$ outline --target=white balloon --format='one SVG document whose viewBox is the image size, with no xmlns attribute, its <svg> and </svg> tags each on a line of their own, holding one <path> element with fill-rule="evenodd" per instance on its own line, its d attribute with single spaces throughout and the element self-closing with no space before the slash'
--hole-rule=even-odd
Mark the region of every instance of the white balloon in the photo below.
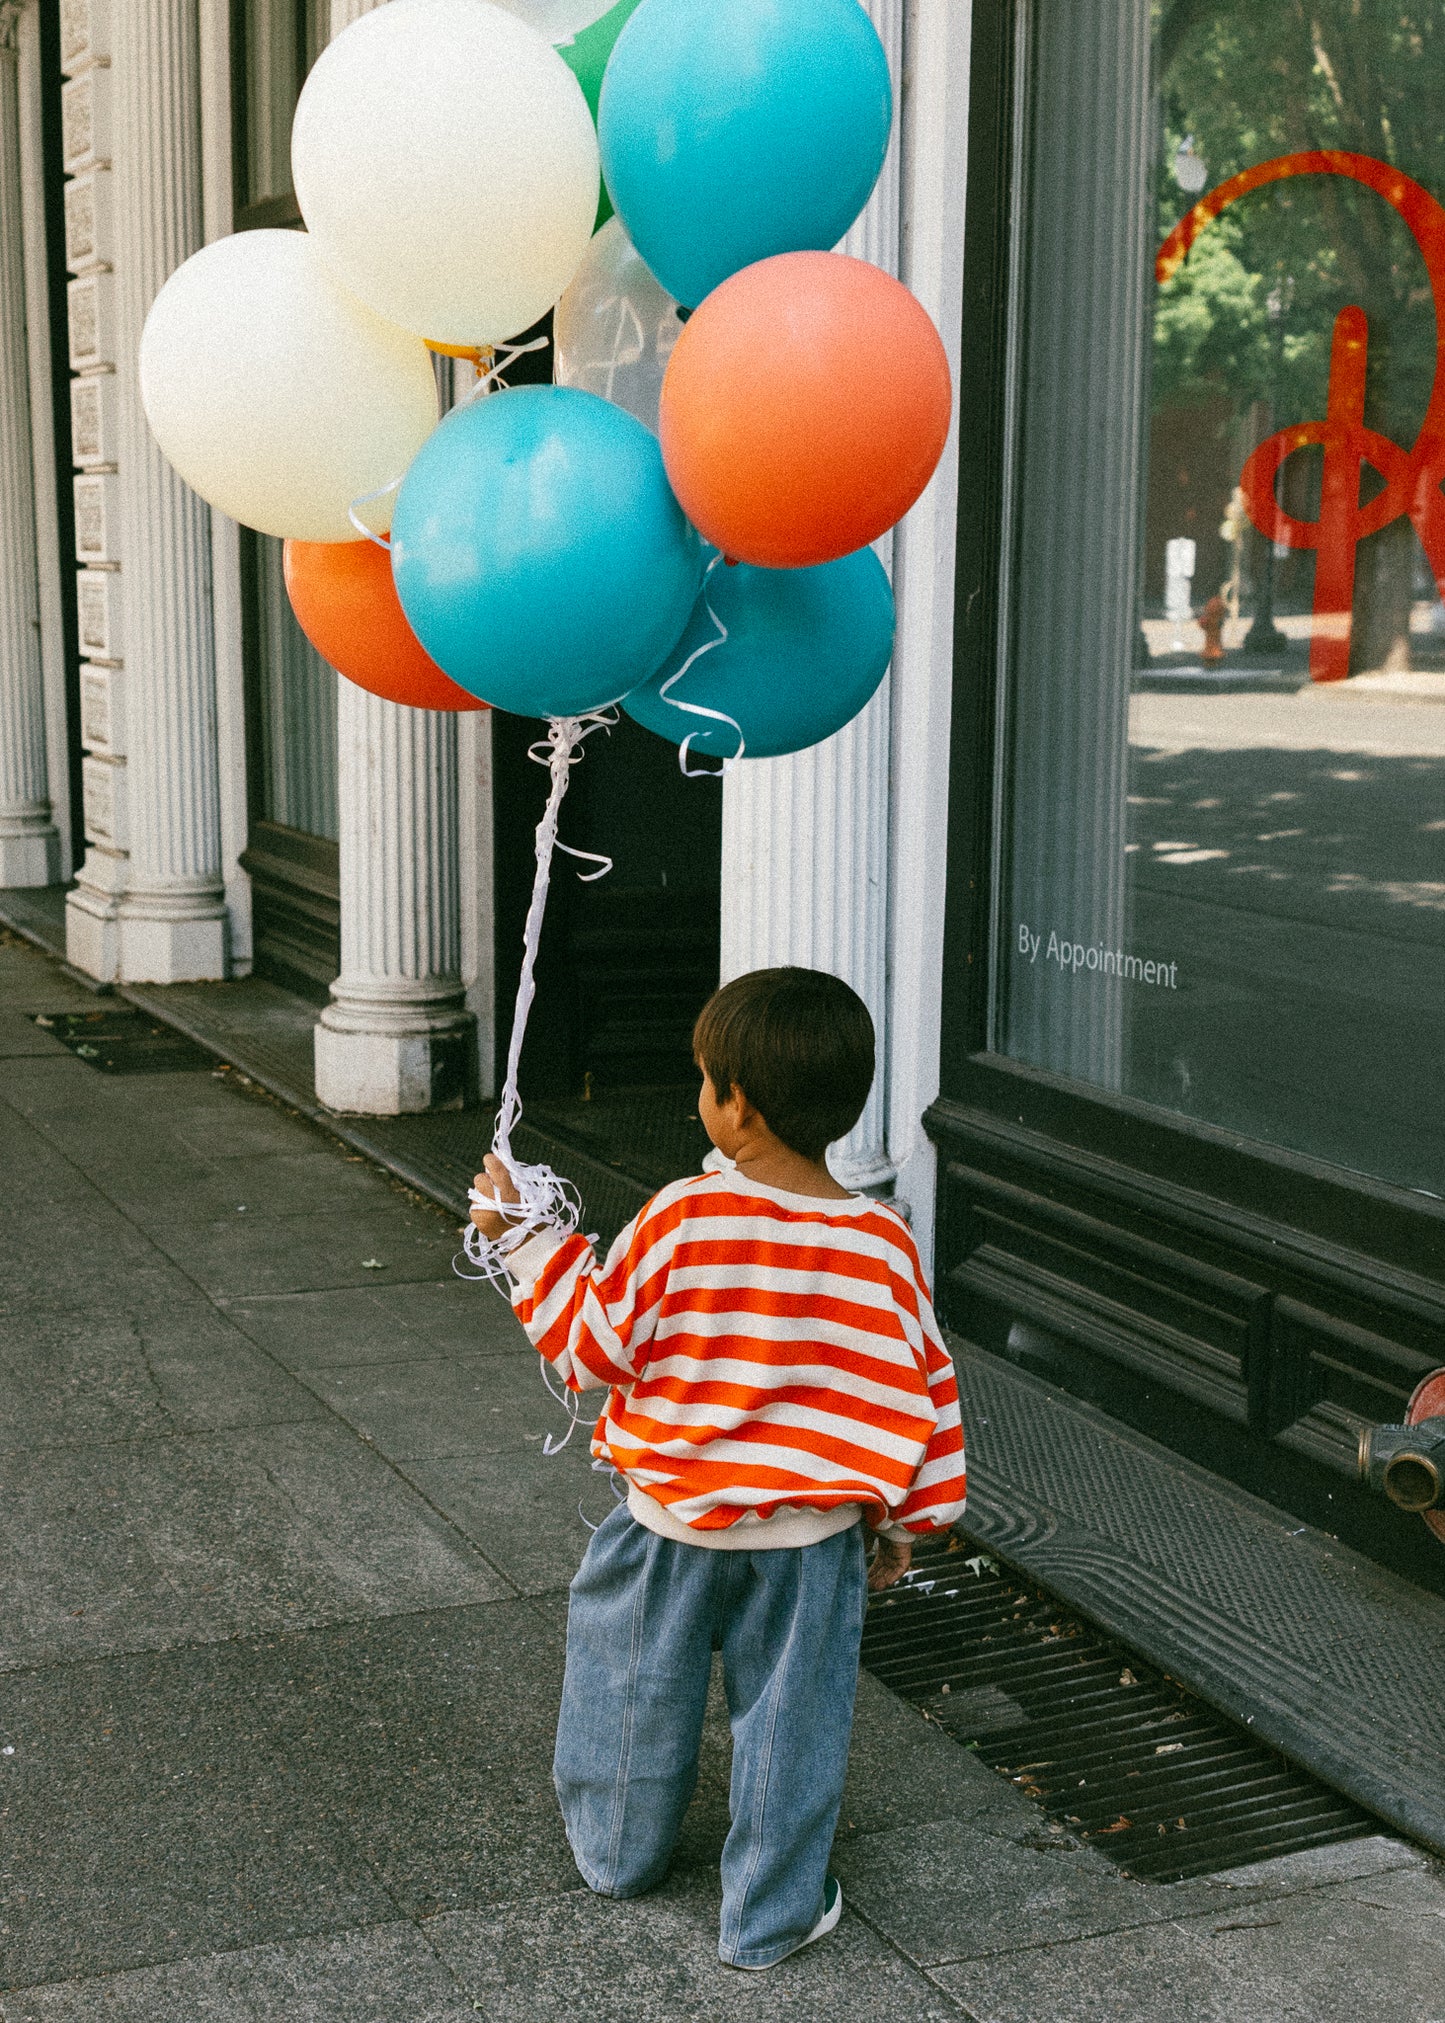
<svg viewBox="0 0 1445 2023">
<path fill-rule="evenodd" d="M 600 171 L 595 129 L 581 87 L 563 60 L 536 30 L 490 0 L 392 0 L 357 19 L 323 51 L 302 89 L 292 130 L 293 179 L 301 211 L 320 251 L 344 285 L 380 314 L 430 340 L 458 346 L 494 344 L 525 329 L 555 304 L 586 250 L 597 208 Z"/>
<path fill-rule="evenodd" d="M 528 24 L 552 44 L 567 43 L 610 11 L 618 0 L 498 0 L 501 4 Z"/>
<path fill-rule="evenodd" d="M 672 350 L 683 330 L 675 302 L 658 283 L 637 252 L 618 217 L 611 218 L 595 235 L 579 270 L 557 305 L 554 320 L 554 376 L 557 383 L 593 392 L 626 409 L 656 435 L 662 381 Z"/>
<path fill-rule="evenodd" d="M 262 533 L 322 543 L 360 539 L 347 514 L 351 502 L 401 476 L 437 422 L 437 394 L 431 359 L 420 340 L 379 318 L 338 286 L 303 232 L 258 229 L 216 241 L 194 254 L 166 281 L 147 317 L 139 348 L 139 382 L 143 407 L 158 444 L 175 469 L 209 504 Z M 390 525 L 390 494 L 361 514 L 378 532 Z"/>
</svg>

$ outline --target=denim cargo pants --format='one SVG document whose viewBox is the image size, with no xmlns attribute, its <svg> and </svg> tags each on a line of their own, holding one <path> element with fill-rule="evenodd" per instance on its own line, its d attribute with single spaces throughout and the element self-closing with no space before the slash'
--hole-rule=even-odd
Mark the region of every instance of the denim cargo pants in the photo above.
<svg viewBox="0 0 1445 2023">
<path fill-rule="evenodd" d="M 640 1895 L 661 1881 L 694 1786 L 712 1654 L 721 1651 L 734 1748 L 730 1798 L 731 1826 L 722 1856 L 723 1906 L 718 1951 L 728 1964 L 767 1965 L 789 1953 L 808 1933 L 823 1908 L 825 1871 L 843 1792 L 867 1585 L 861 1523 L 809 1547 L 748 1552 L 692 1546 L 655 1535 L 619 1505 L 595 1532 L 570 1592 L 565 1681 L 553 1770 L 571 1848 L 588 1885 L 616 1898 Z"/>
</svg>

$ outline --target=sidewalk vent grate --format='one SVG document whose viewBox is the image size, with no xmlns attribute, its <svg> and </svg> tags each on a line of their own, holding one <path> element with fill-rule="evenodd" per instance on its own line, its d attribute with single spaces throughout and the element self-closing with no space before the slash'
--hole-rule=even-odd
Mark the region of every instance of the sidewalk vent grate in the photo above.
<svg viewBox="0 0 1445 2023">
<path fill-rule="evenodd" d="M 217 1066 L 212 1056 L 170 1027 L 133 1008 L 33 1015 L 35 1023 L 88 1065 L 106 1074 L 127 1074 L 212 1070 Z"/>
<path fill-rule="evenodd" d="M 995 1563 L 957 1539 L 918 1547 L 907 1582 L 872 1599 L 863 1636 L 862 1661 L 878 1679 L 1035 1799 L 1048 1814 L 1138 1878 L 1169 1883 L 1379 1831 L 1373 1818 L 1194 1699 L 1181 1687 L 1066 1611 L 1042 1590 L 1001 1574 Z"/>
</svg>

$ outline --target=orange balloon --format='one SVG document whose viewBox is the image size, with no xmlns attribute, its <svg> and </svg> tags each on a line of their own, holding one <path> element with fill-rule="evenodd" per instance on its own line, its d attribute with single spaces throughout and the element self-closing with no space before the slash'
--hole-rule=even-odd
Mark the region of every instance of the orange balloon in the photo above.
<svg viewBox="0 0 1445 2023">
<path fill-rule="evenodd" d="M 340 543 L 284 542 L 283 577 L 293 610 L 304 635 L 327 663 L 358 686 L 391 701 L 429 710 L 454 711 L 485 709 L 488 705 L 451 680 L 425 651 L 406 619 L 394 586 L 389 553 L 369 539 Z"/>
<path fill-rule="evenodd" d="M 758 261 L 722 282 L 689 317 L 672 353 L 661 392 L 660 438 L 668 478 L 690 521 L 727 556 L 770 569 L 800 567 L 832 560 L 871 543 L 901 518 L 926 486 L 945 445 L 951 412 L 951 381 L 942 341 L 926 311 L 904 285 L 869 263 L 828 252 L 793 252 Z"/>
</svg>

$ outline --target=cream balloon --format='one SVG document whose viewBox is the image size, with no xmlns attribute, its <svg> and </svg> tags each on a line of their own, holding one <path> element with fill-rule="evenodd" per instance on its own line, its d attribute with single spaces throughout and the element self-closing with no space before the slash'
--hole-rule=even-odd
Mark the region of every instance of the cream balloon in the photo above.
<svg viewBox="0 0 1445 2023">
<path fill-rule="evenodd" d="M 554 320 L 554 375 L 557 383 L 582 388 L 623 407 L 657 435 L 661 388 L 669 357 L 683 328 L 675 303 L 647 269 L 618 218 L 613 217 L 596 233 L 578 272 L 557 305 Z"/>
<path fill-rule="evenodd" d="M 257 229 L 214 242 L 194 254 L 166 282 L 152 306 L 141 336 L 138 365 L 142 403 L 155 439 L 174 468 L 210 505 L 264 534 L 315 542 L 342 542 L 360 538 L 347 513 L 351 503 L 400 477 L 438 421 L 436 383 L 429 355 L 420 339 L 385 322 L 338 285 L 303 232 Z M 361 511 L 377 532 L 390 525 L 391 494 Z"/>
<path fill-rule="evenodd" d="M 494 344 L 525 329 L 555 304 L 586 251 L 597 208 L 600 175 L 595 128 L 581 88 L 566 63 L 535 29 L 490 0 L 390 0 L 353 22 L 323 51 L 302 89 L 292 130 L 293 181 L 303 216 L 320 252 L 341 282 L 377 312 L 428 339 L 457 346 Z"/>
<path fill-rule="evenodd" d="M 531 26 L 549 42 L 555 45 L 568 42 L 596 22 L 616 4 L 616 0 L 498 0 L 500 4 Z"/>
</svg>

